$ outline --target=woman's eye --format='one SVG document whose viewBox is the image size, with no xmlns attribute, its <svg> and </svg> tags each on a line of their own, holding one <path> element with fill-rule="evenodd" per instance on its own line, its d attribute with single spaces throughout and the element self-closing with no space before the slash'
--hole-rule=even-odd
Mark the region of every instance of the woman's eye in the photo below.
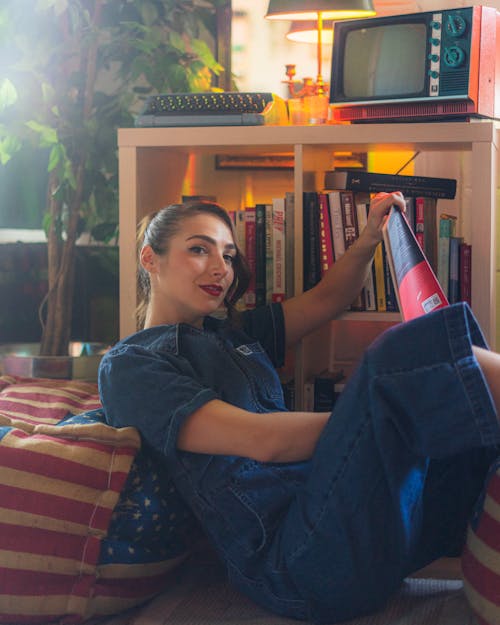
<svg viewBox="0 0 500 625">
<path fill-rule="evenodd" d="M 234 264 L 235 258 L 234 256 L 229 254 L 225 254 L 224 257 L 225 262 L 230 265 Z"/>
<path fill-rule="evenodd" d="M 189 248 L 191 252 L 192 252 L 195 254 L 200 254 L 198 255 L 206 254 L 207 252 L 206 248 L 200 245 L 196 245 Z"/>
</svg>

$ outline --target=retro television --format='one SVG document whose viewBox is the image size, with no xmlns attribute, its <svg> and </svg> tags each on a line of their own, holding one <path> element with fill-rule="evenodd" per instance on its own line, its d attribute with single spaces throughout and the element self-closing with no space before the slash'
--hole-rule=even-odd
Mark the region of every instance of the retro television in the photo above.
<svg viewBox="0 0 500 625">
<path fill-rule="evenodd" d="M 335 122 L 417 121 L 481 117 L 493 119 L 500 117 L 500 12 L 490 7 L 477 6 L 471 7 L 341 21 L 335 23 L 330 86 L 330 101 Z"/>
</svg>

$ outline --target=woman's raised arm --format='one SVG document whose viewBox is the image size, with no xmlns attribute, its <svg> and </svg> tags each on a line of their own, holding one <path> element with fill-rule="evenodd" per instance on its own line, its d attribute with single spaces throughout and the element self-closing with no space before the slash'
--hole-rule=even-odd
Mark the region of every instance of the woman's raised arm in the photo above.
<svg viewBox="0 0 500 625">
<path fill-rule="evenodd" d="M 405 211 L 405 203 L 401 192 L 380 193 L 371 201 L 367 225 L 356 241 L 339 260 L 334 263 L 316 286 L 302 294 L 285 301 L 283 305 L 287 346 L 292 346 L 307 334 L 339 315 L 349 306 L 360 292 L 368 275 L 376 246 L 382 239 L 382 227 L 391 206 L 396 205 Z"/>
</svg>

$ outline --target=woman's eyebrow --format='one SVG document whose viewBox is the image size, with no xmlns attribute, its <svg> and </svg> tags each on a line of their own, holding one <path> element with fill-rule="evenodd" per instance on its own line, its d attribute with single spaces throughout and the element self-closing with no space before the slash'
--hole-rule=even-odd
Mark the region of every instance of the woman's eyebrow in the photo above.
<svg viewBox="0 0 500 625">
<path fill-rule="evenodd" d="M 187 237 L 186 241 L 188 241 L 192 239 L 197 239 L 195 238 L 201 239 L 213 245 L 217 245 L 217 241 L 211 237 L 207 235 L 201 234 L 195 234 L 188 237 Z M 228 243 L 223 247 L 227 250 L 228 249 L 235 250 L 237 246 L 233 243 Z"/>
</svg>

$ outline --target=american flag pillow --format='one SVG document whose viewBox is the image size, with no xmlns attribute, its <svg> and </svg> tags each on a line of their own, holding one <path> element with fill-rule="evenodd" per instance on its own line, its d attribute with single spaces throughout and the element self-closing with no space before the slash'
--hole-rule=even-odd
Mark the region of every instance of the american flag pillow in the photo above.
<svg viewBox="0 0 500 625">
<path fill-rule="evenodd" d="M 474 612 L 479 625 L 500 625 L 500 461 L 493 465 L 485 484 L 485 488 L 469 526 L 466 544 L 462 557 L 462 568 L 465 593 Z"/>
<path fill-rule="evenodd" d="M 136 460 L 139 456 L 140 437 L 134 428 L 114 429 L 103 422 L 96 385 L 78 381 L 50 380 L 0 376 L 0 623 L 66 623 L 79 623 L 92 616 L 115 613 L 143 602 L 165 587 L 170 569 L 185 558 L 186 552 L 164 553 L 146 558 L 130 558 L 125 562 L 110 558 L 103 562 L 102 554 L 112 544 L 130 553 L 129 537 L 109 536 L 115 510 L 119 508 L 123 491 L 129 498 L 130 476 L 136 481 Z M 154 503 L 155 493 L 146 496 Z"/>
</svg>

